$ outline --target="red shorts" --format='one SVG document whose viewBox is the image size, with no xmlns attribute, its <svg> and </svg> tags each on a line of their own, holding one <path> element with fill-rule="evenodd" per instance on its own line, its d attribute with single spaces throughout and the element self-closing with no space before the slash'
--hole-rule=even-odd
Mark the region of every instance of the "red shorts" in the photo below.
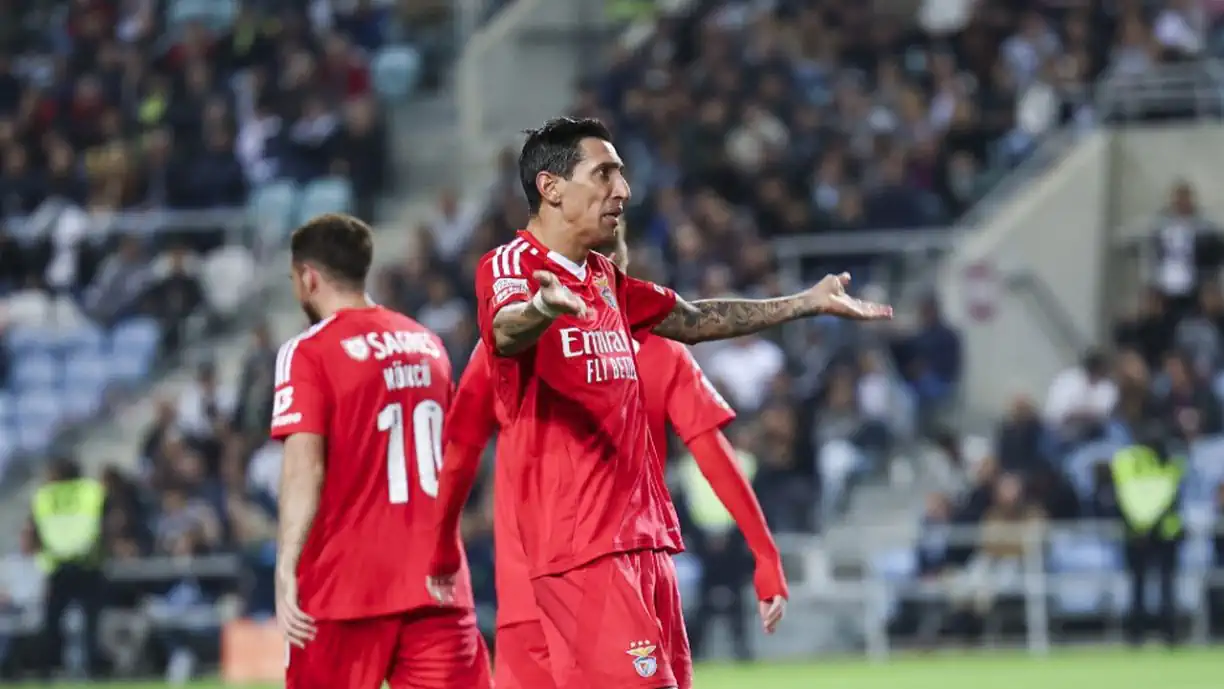
<svg viewBox="0 0 1224 689">
<path fill-rule="evenodd" d="M 536 620 L 499 627 L 496 632 L 496 650 L 494 658 L 494 686 L 498 689 L 555 689 L 546 638 L 541 623 Z"/>
<path fill-rule="evenodd" d="M 409 613 L 354 620 L 316 622 L 317 636 L 303 648 L 291 648 L 286 665 L 286 689 L 381 689 L 384 681 L 393 689 L 490 689 L 491 681 L 487 650 L 478 630 L 474 611 L 458 609 L 430 609 Z"/>
<path fill-rule="evenodd" d="M 587 689 L 661 689 L 669 687 L 692 689 L 692 664 L 674 565 L 669 554 L 661 551 L 637 551 L 608 555 L 570 571 L 532 580 L 549 649 L 555 682 L 560 687 L 583 687 Z"/>
</svg>

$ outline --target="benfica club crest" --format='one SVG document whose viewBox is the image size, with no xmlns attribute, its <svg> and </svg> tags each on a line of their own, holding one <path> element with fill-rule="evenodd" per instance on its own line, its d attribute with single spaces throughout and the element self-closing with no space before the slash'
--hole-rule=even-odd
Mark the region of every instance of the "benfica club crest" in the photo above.
<svg viewBox="0 0 1224 689">
<path fill-rule="evenodd" d="M 647 641 L 639 641 L 632 643 L 626 653 L 633 658 L 633 665 L 636 672 L 643 678 L 648 678 L 653 676 L 657 670 L 657 659 L 653 656 L 657 646 Z"/>
<path fill-rule="evenodd" d="M 600 296 L 611 309 L 619 309 L 613 292 L 608 283 L 606 276 L 601 275 L 594 278 L 594 284 Z"/>
<path fill-rule="evenodd" d="M 342 347 L 347 355 L 356 361 L 364 361 L 370 356 L 370 350 L 366 341 L 362 336 L 350 338 L 341 341 Z"/>
</svg>

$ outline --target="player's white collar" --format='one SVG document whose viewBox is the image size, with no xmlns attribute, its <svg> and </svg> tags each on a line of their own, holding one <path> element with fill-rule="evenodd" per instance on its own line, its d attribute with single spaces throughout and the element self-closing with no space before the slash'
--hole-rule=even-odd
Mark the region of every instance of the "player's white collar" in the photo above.
<svg viewBox="0 0 1224 689">
<path fill-rule="evenodd" d="M 581 264 L 577 263 L 558 253 L 550 250 L 547 255 L 549 259 L 566 270 L 579 280 L 585 280 L 587 269 L 586 263 Z"/>
</svg>

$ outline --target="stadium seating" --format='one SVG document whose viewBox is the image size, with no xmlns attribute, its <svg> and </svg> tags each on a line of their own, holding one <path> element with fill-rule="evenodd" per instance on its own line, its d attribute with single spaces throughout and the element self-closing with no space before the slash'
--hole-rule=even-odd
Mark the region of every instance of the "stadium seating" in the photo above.
<svg viewBox="0 0 1224 689">
<path fill-rule="evenodd" d="M 3 265 L 18 273 L 0 275 L 0 361 L 11 375 L 0 381 L 0 471 L 14 452 L 37 456 L 64 428 L 106 411 L 116 394 L 139 387 L 173 349 L 189 316 L 180 304 L 160 304 L 159 293 L 178 279 L 176 297 L 198 293 L 203 324 L 224 323 L 237 312 L 258 276 L 257 263 L 285 242 L 292 225 L 321 212 L 353 210 L 355 193 L 346 179 L 313 173 L 315 158 L 330 164 L 337 138 L 349 134 L 339 117 L 323 139 L 301 139 L 296 101 L 279 91 L 286 76 L 265 73 L 263 92 L 252 91 L 254 70 L 289 70 L 277 57 L 281 20 L 294 19 L 313 31 L 304 7 L 274 15 L 272 5 L 224 0 L 175 0 L 151 4 L 161 16 L 141 17 L 142 3 L 76 2 L 53 17 L 71 24 L 99 18 L 104 39 L 116 51 L 150 67 L 132 76 L 132 85 L 151 94 L 175 80 L 187 86 L 133 106 L 121 92 L 103 89 L 97 100 L 84 100 L 77 86 L 91 76 L 85 68 L 63 72 L 64 83 L 48 84 L 38 64 L 56 52 L 71 58 L 79 48 L 68 35 L 56 43 L 41 35 L 36 15 L 7 18 L 23 40 L 6 43 L 28 52 L 15 55 L 20 88 L 43 95 L 46 120 L 15 119 L 16 134 L 0 143 L 5 161 L 20 146 L 33 164 L 26 178 L 10 167 L 0 179 L 5 201 L 0 238 L 13 238 L 18 255 Z M 297 75 L 335 112 L 348 99 L 376 96 L 398 100 L 410 97 L 421 74 L 420 56 L 411 44 L 360 46 L 350 40 L 342 53 L 299 62 L 310 72 Z M 66 140 L 85 163 L 79 176 L 58 186 L 42 184 L 42 127 Z M 139 259 L 111 266 L 119 244 L 137 237 Z M 362 73 L 379 72 L 377 94 L 362 90 Z M 112 118 L 120 124 L 105 131 L 91 129 L 90 118 Z M 259 103 L 277 120 L 254 118 L 243 110 Z M 158 26 L 163 34 L 136 41 L 132 32 Z M 349 17 L 339 13 L 330 32 L 342 36 Z M 95 304 L 88 295 L 105 279 L 107 286 Z M 254 45 L 235 40 L 234 30 L 252 38 Z M 183 275 L 168 273 L 174 260 L 182 264 Z M 171 259 L 178 248 L 187 248 L 187 257 Z M 348 80 L 333 91 L 337 74 Z M 40 11 L 27 2 L 20 12 Z M 20 208 L 9 202 L 20 191 Z M 108 160 L 124 167 L 101 168 Z M 205 95 L 192 95 L 197 82 Z M 110 177 L 123 185 L 103 185 Z"/>
</svg>

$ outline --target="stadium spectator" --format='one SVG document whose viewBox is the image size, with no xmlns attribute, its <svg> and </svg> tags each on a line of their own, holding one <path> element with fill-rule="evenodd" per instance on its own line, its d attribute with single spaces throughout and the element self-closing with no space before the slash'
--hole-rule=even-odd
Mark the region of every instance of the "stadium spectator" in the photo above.
<svg viewBox="0 0 1224 689">
<path fill-rule="evenodd" d="M 1164 390 L 1157 393 L 1159 403 L 1163 409 L 1163 422 L 1185 441 L 1192 441 L 1201 437 L 1218 434 L 1224 429 L 1224 412 L 1218 399 L 1200 376 L 1196 375 L 1192 366 L 1185 356 L 1179 353 L 1170 353 L 1166 358 L 1164 368 Z"/>
<path fill-rule="evenodd" d="M 935 297 L 925 299 L 919 308 L 919 327 L 910 335 L 901 337 L 893 348 L 899 365 L 910 385 L 917 400 L 921 427 L 928 432 L 937 424 L 955 399 L 962 368 L 961 337 L 945 322 Z"/>
<path fill-rule="evenodd" d="M 1031 474 L 1051 460 L 1049 449 L 1049 439 L 1032 400 L 1025 396 L 1019 396 L 1013 400 L 1009 415 L 1000 421 L 995 438 L 995 454 L 1001 467 L 1004 471 L 1021 475 Z"/>
<path fill-rule="evenodd" d="M 1114 344 L 1119 347 L 1136 351 L 1148 367 L 1158 366 L 1161 358 L 1171 345 L 1177 324 L 1177 316 L 1169 310 L 1166 298 L 1158 288 L 1150 286 L 1143 290 L 1138 308 L 1135 313 L 1119 319 L 1114 335 Z"/>
<path fill-rule="evenodd" d="M 266 325 L 262 324 L 253 329 L 251 345 L 245 356 L 242 366 L 235 410 L 233 416 L 235 430 L 246 436 L 257 437 L 270 421 L 272 414 L 272 394 L 275 371 L 276 349 L 269 331 Z"/>
<path fill-rule="evenodd" d="M 1201 215 L 1195 197 L 1195 190 L 1186 182 L 1178 182 L 1171 188 L 1169 206 L 1161 217 L 1157 218 L 1153 241 L 1156 259 L 1155 272 L 1157 285 L 1168 302 L 1168 307 L 1174 318 L 1179 320 L 1193 312 L 1197 302 L 1201 283 L 1224 263 L 1224 244 L 1219 227 Z"/>
<path fill-rule="evenodd" d="M 991 612 L 997 599 L 1001 593 L 1017 589 L 1023 569 L 1025 529 L 1040 525 L 1045 519 L 1044 511 L 1026 499 L 1023 479 L 1015 475 L 1003 474 L 995 485 L 991 504 L 982 517 L 982 528 L 977 550 L 967 564 L 963 577 L 963 591 L 965 598 L 961 601 L 973 615 L 982 620 Z"/>
<path fill-rule="evenodd" d="M 731 404 L 742 413 L 753 413 L 763 405 L 775 377 L 783 371 L 785 359 L 782 349 L 775 343 L 761 336 L 738 338 L 727 345 L 718 347 L 714 353 L 705 358 L 705 368 L 707 375 L 721 389 L 725 391 Z"/>
<path fill-rule="evenodd" d="M 1115 382 L 1109 378 L 1108 362 L 1102 352 L 1092 351 L 1084 355 L 1080 364 L 1070 367 L 1059 374 L 1049 386 L 1043 416 L 1056 435 L 1058 442 L 1069 445 L 1100 437 L 1117 403 L 1118 391 Z"/>
<path fill-rule="evenodd" d="M 1207 375 L 1218 369 L 1224 361 L 1221 357 L 1224 353 L 1224 294 L 1217 279 L 1204 280 L 1199 289 L 1197 309 L 1193 314 L 1178 324 L 1173 332 L 1173 340 L 1176 348 L 1185 353 L 1196 375 Z"/>
<path fill-rule="evenodd" d="M 222 438 L 227 431 L 231 419 L 238 402 L 237 393 L 233 385 L 227 382 L 218 381 L 214 366 L 210 362 L 198 366 L 195 379 L 181 395 L 178 402 L 177 417 L 178 428 L 191 439 L 197 442 L 214 442 Z"/>
</svg>

